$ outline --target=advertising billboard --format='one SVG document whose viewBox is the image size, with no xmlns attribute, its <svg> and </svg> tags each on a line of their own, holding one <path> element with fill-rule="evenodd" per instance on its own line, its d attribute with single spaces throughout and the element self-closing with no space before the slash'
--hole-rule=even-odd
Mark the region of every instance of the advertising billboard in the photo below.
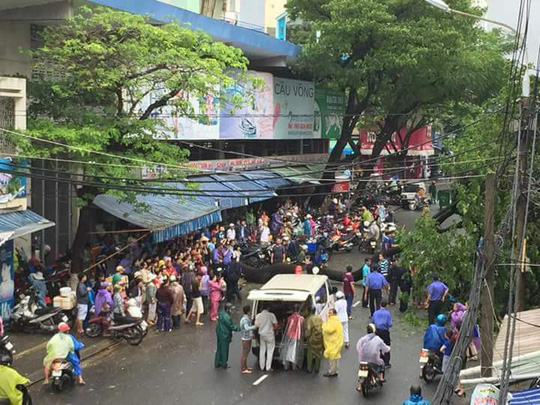
<svg viewBox="0 0 540 405">
<path fill-rule="evenodd" d="M 314 132 L 315 90 L 312 82 L 280 78 L 274 77 L 274 115 L 273 119 L 274 125 L 274 139 L 296 139 L 313 138 L 319 135 Z"/>
<path fill-rule="evenodd" d="M 430 156 L 434 154 L 431 125 L 417 129 L 410 136 L 407 151 L 407 156 Z M 391 136 L 392 143 L 388 141 L 388 143 L 381 153 L 382 156 L 395 153 L 392 142 L 395 146 L 398 152 L 407 147 L 406 145 L 401 146 L 401 139 L 405 139 L 408 131 L 408 128 L 404 128 L 399 131 L 399 137 L 396 132 Z M 376 141 L 376 132 L 371 132 L 363 131 L 360 133 L 361 155 L 371 155 L 374 146 Z"/>
<path fill-rule="evenodd" d="M 343 123 L 343 118 L 346 108 L 346 99 L 344 93 L 332 90 L 318 84 L 315 88 L 315 115 L 314 132 L 321 135 L 314 137 L 321 137 L 327 139 L 337 139 L 340 137 Z"/>
<path fill-rule="evenodd" d="M 236 86 L 227 89 L 227 100 L 240 95 L 245 102 L 243 106 L 239 108 L 234 108 L 229 104 L 224 105 L 220 111 L 220 126 L 219 131 L 221 139 L 272 139 L 273 135 L 273 119 L 272 115 L 274 106 L 273 97 L 273 74 L 251 71 L 247 74 L 259 79 L 263 82 L 261 86 L 254 89 L 251 82 L 247 80 L 239 81 Z"/>
</svg>

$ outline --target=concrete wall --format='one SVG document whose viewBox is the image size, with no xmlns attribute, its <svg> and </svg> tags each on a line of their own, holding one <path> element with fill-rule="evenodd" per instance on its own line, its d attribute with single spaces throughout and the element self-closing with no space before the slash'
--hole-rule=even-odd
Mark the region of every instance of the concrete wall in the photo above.
<svg viewBox="0 0 540 405">
<path fill-rule="evenodd" d="M 31 24 L 44 25 L 54 24 L 70 16 L 72 12 L 72 8 L 69 0 L 64 0 L 43 5 L 0 11 L 0 75 L 21 75 L 26 77 L 30 77 L 32 69 L 30 58 L 21 52 L 21 49 L 29 49 L 31 46 Z"/>
<path fill-rule="evenodd" d="M 265 30 L 269 35 L 273 36 L 275 35 L 276 21 L 276 17 L 285 11 L 285 6 L 288 0 L 266 0 L 265 11 Z"/>
<path fill-rule="evenodd" d="M 265 0 L 240 0 L 240 21 L 244 23 L 252 24 L 256 26 L 263 27 L 265 26 Z"/>
</svg>

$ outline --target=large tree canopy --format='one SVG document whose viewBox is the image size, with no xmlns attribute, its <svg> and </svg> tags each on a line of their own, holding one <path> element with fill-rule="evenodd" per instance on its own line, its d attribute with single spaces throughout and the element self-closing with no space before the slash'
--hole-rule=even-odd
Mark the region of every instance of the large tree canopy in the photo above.
<svg viewBox="0 0 540 405">
<path fill-rule="evenodd" d="M 502 49 L 502 38 L 497 32 L 487 33 L 471 19 L 449 15 L 429 5 L 423 0 L 289 0 L 287 7 L 293 18 L 299 18 L 309 30 L 297 68 L 311 73 L 317 82 L 323 82 L 347 93 L 348 103 L 341 136 L 330 158 L 330 165 L 340 161 L 342 150 L 351 140 L 352 132 L 358 125 L 376 127 L 377 138 L 370 162 L 372 166 L 394 132 L 404 127 L 414 128 L 433 121 L 439 115 L 463 101 L 479 104 L 499 91 L 503 82 L 505 62 Z M 472 9 L 466 0 L 448 1 L 455 9 L 476 13 L 481 11 Z M 403 148 L 408 148 L 408 139 L 402 139 Z M 324 176 L 330 178 L 333 172 L 329 171 Z"/>
<path fill-rule="evenodd" d="M 16 136 L 14 140 L 22 154 L 43 157 L 64 157 L 89 163 L 72 163 L 61 168 L 66 171 L 84 174 L 84 180 L 93 182 L 76 188 L 77 196 L 87 205 L 97 193 L 114 192 L 112 185 L 126 185 L 139 186 L 132 166 L 149 166 L 161 164 L 179 168 L 189 155 L 186 151 L 168 142 L 156 140 L 163 130 L 159 120 L 148 119 L 158 114 L 164 106 L 177 106 L 180 115 L 194 113 L 190 98 L 201 99 L 210 96 L 225 101 L 227 88 L 237 83 L 239 76 L 246 71 L 248 62 L 239 49 L 214 41 L 205 33 L 191 30 L 174 22 L 156 26 L 146 17 L 100 8 L 94 10 L 82 9 L 81 13 L 61 24 L 47 27 L 42 34 L 43 46 L 30 51 L 38 69 L 56 72 L 53 79 L 44 77 L 30 82 L 29 132 L 36 138 L 67 144 L 70 148 Z M 89 211 L 83 208 L 74 247 L 74 257 L 80 253 L 92 221 Z M 133 199 L 133 193 L 115 191 L 124 197 Z M 226 100 L 237 105 L 243 100 Z"/>
</svg>

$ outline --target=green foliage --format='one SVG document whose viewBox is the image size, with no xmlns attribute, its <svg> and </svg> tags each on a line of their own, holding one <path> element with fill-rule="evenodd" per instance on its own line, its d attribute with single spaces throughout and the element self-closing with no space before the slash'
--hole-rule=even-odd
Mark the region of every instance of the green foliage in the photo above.
<svg viewBox="0 0 540 405">
<path fill-rule="evenodd" d="M 202 99 L 210 94 L 219 100 L 230 101 L 237 105 L 244 101 L 238 99 L 228 100 L 225 90 L 244 78 L 248 62 L 240 50 L 212 40 L 207 34 L 189 29 L 176 23 L 154 25 L 145 17 L 103 8 L 85 9 L 64 24 L 47 27 L 43 33 L 44 47 L 28 51 L 36 62 L 36 67 L 62 73 L 58 79 L 39 78 L 30 82 L 29 133 L 38 138 L 70 145 L 70 149 L 16 136 L 14 140 L 19 150 L 26 155 L 45 157 L 61 157 L 88 162 L 87 164 L 64 164 L 63 169 L 84 174 L 85 178 L 99 184 L 78 189 L 78 196 L 90 202 L 96 193 L 105 192 L 115 193 L 134 202 L 133 193 L 111 191 L 107 185 L 142 185 L 134 180 L 140 177 L 140 166 L 169 165 L 167 177 L 183 177 L 190 171 L 181 164 L 188 158 L 188 152 L 171 143 L 156 140 L 162 137 L 163 128 L 160 120 L 149 119 L 159 114 L 164 107 L 174 105 L 182 115 L 195 113 L 188 97 Z M 124 180 L 97 178 L 91 176 L 105 176 L 116 177 Z M 119 160 L 118 155 L 132 160 Z M 99 156 L 90 151 L 103 152 Z M 148 101 L 150 92 L 155 96 Z"/>
<path fill-rule="evenodd" d="M 457 103 L 465 102 L 479 104 L 498 93 L 504 82 L 504 70 L 503 37 L 497 32 L 486 33 L 474 20 L 444 13 L 422 0 L 289 0 L 287 6 L 292 18 L 299 18 L 311 27 L 311 34 L 304 44 L 298 70 L 311 72 L 316 80 L 345 91 L 350 94 L 348 112 L 356 117 L 352 124 L 362 116 L 361 126 L 372 125 L 381 127 L 374 153 L 375 158 L 395 130 L 405 126 L 421 126 L 431 122 Z M 448 1 L 454 9 L 481 14 L 480 10 L 472 9 L 466 0 Z M 350 137 L 353 128 L 345 126 L 341 137 Z"/>
<path fill-rule="evenodd" d="M 473 272 L 473 260 L 477 241 L 476 236 L 454 226 L 450 231 L 442 233 L 438 231 L 436 220 L 429 216 L 423 216 L 416 221 L 415 228 L 410 232 L 400 235 L 400 245 L 402 249 L 402 255 L 403 263 L 407 263 L 416 268 L 417 272 L 413 278 L 415 298 L 419 298 L 425 291 L 431 281 L 431 276 L 436 272 L 449 287 L 452 294 L 461 299 L 468 299 L 468 290 Z"/>
</svg>

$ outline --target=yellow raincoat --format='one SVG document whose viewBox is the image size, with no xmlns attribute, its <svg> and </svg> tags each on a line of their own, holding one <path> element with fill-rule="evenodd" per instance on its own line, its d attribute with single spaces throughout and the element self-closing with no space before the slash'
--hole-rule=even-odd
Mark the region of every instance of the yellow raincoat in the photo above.
<svg viewBox="0 0 540 405">
<path fill-rule="evenodd" d="M 26 385 L 29 381 L 28 379 L 20 375 L 18 372 L 11 368 L 6 366 L 0 365 L 0 399 L 9 399 L 12 405 L 22 405 L 23 395 L 20 390 L 16 389 L 16 385 Z"/>
<path fill-rule="evenodd" d="M 330 360 L 341 359 L 341 352 L 343 345 L 343 327 L 336 315 L 331 315 L 328 319 L 323 325 L 324 347 L 325 345 L 324 357 Z"/>
</svg>

